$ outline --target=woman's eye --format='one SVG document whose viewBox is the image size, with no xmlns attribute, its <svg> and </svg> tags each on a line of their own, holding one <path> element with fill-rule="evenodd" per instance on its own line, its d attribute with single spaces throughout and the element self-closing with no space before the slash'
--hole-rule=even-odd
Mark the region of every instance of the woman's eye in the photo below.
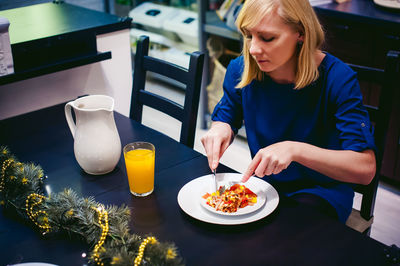
<svg viewBox="0 0 400 266">
<path fill-rule="evenodd" d="M 270 42 L 274 40 L 275 38 L 276 37 L 266 38 L 262 37 L 262 40 L 265 42 Z"/>
<path fill-rule="evenodd" d="M 248 39 L 252 39 L 252 36 L 250 35 L 245 35 L 245 38 Z"/>
</svg>

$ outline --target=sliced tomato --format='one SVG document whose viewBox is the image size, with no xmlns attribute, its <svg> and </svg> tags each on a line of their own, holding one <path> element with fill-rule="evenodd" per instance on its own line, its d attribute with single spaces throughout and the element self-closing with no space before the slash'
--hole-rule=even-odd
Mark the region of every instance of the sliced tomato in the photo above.
<svg viewBox="0 0 400 266">
<path fill-rule="evenodd" d="M 253 197 L 254 197 L 258 196 L 248 188 L 246 187 L 245 187 L 245 194 L 249 195 Z"/>
<path fill-rule="evenodd" d="M 249 206 L 249 202 L 246 200 L 247 201 L 242 201 L 240 205 L 240 208 L 243 208 L 247 206 L 248 204 Z"/>
<path fill-rule="evenodd" d="M 205 194 L 201 197 L 205 199 L 206 199 L 210 196 L 212 196 L 208 193 Z"/>
<path fill-rule="evenodd" d="M 240 189 L 240 184 L 235 184 L 231 186 L 229 190 L 230 191 L 235 191 L 236 189 Z"/>
</svg>

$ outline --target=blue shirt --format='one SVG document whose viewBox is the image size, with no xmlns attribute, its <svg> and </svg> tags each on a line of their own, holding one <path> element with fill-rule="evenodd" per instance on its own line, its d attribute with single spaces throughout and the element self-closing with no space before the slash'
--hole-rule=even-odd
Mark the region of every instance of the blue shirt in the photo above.
<svg viewBox="0 0 400 266">
<path fill-rule="evenodd" d="M 362 103 L 362 96 L 355 72 L 343 62 L 327 53 L 319 67 L 319 78 L 314 82 L 299 90 L 294 90 L 294 84 L 279 84 L 275 82 L 266 75 L 262 81 L 253 80 L 250 84 L 241 89 L 235 88 L 241 78 L 243 67 L 243 57 L 232 60 L 227 69 L 223 85 L 224 95 L 216 106 L 212 115 L 212 120 L 229 123 L 235 133 L 241 127 L 244 121 L 248 143 L 252 158 L 261 149 L 277 142 L 288 140 L 308 143 L 325 149 L 362 151 L 368 149 L 375 149 L 372 131 L 368 114 Z M 289 196 L 298 193 L 310 193 L 315 194 L 327 200 L 336 210 L 340 221 L 345 222 L 350 214 L 353 202 L 354 192 L 351 184 L 335 180 L 292 161 L 287 169 L 278 174 L 265 177 L 267 181 L 275 185 L 282 194 Z"/>
</svg>

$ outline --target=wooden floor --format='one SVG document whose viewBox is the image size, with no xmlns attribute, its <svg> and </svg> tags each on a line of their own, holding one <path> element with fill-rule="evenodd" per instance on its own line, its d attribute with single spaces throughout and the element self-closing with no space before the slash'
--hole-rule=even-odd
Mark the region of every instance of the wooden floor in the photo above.
<svg viewBox="0 0 400 266">
<path fill-rule="evenodd" d="M 387 245 L 395 244 L 400 248 L 400 189 L 381 182 L 378 188 L 374 215 L 375 217 L 371 232 L 371 237 Z M 244 172 L 251 160 L 248 146 L 244 138 L 237 137 L 232 144 L 227 150 L 221 159 L 221 163 L 226 165 L 239 172 Z M 144 111 L 143 123 L 174 138 L 179 141 L 180 122 L 157 111 L 146 107 Z M 184 99 L 182 92 L 156 80 L 152 80 L 147 88 L 151 91 L 161 94 L 182 104 Z M 194 149 L 204 154 L 204 150 L 200 142 L 200 138 L 207 131 L 197 128 Z M 360 202 L 360 196 L 356 195 L 354 202 L 354 206 L 359 206 Z"/>
</svg>

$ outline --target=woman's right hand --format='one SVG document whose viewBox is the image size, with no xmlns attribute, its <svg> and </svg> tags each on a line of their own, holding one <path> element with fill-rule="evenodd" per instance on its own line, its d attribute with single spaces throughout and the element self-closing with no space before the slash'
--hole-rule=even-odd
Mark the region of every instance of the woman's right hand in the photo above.
<svg viewBox="0 0 400 266">
<path fill-rule="evenodd" d="M 213 170 L 217 168 L 220 159 L 225 151 L 229 146 L 233 140 L 234 134 L 229 124 L 222 122 L 213 122 L 211 127 L 207 133 L 200 139 L 205 149 L 206 154 L 208 159 L 209 167 Z"/>
</svg>

